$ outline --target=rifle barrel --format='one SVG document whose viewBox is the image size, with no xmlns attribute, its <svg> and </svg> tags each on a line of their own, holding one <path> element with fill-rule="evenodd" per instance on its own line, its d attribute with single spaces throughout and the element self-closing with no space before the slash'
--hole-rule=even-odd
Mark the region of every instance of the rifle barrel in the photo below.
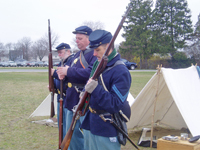
<svg viewBox="0 0 200 150">
<path fill-rule="evenodd" d="M 50 20 L 48 20 L 48 27 L 49 43 L 49 53 L 48 60 L 49 64 L 48 68 L 49 84 L 49 90 L 51 93 L 51 107 L 50 114 L 50 118 L 53 118 L 55 114 L 54 103 L 54 92 L 55 94 L 54 87 L 54 81 L 52 76 L 51 75 L 51 70 L 53 67 L 52 59 L 52 55 L 51 40 L 51 35 L 50 24 Z"/>
</svg>

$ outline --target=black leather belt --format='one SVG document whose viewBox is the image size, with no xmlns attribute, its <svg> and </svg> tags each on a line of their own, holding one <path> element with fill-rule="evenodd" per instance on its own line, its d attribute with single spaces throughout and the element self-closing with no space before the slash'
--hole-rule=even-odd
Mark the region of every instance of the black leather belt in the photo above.
<svg viewBox="0 0 200 150">
<path fill-rule="evenodd" d="M 84 88 L 85 84 L 81 84 L 73 83 L 68 82 L 66 85 L 67 87 L 71 88 L 71 87 Z"/>
<path fill-rule="evenodd" d="M 108 112 L 104 110 L 100 110 L 92 109 L 89 105 L 89 109 L 91 113 L 98 114 L 98 115 L 103 114 L 107 114 Z M 110 114 L 110 113 L 109 112 L 109 114 Z"/>
</svg>

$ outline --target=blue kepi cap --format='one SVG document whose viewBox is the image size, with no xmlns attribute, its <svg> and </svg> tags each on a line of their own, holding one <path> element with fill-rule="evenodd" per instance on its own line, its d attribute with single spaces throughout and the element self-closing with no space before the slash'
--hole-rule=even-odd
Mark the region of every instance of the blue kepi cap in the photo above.
<svg viewBox="0 0 200 150">
<path fill-rule="evenodd" d="M 92 33 L 92 29 L 87 26 L 81 26 L 77 28 L 76 27 L 75 31 L 74 31 L 71 33 L 77 34 L 81 34 L 90 35 Z"/>
<path fill-rule="evenodd" d="M 62 43 L 60 44 L 56 47 L 57 51 L 64 49 L 71 49 L 70 45 L 65 43 Z"/>
<path fill-rule="evenodd" d="M 109 43 L 110 42 L 112 38 L 112 34 L 110 32 L 103 30 L 96 30 L 90 34 L 89 39 L 90 42 L 89 47 L 92 48 L 96 48 L 103 44 Z"/>
</svg>

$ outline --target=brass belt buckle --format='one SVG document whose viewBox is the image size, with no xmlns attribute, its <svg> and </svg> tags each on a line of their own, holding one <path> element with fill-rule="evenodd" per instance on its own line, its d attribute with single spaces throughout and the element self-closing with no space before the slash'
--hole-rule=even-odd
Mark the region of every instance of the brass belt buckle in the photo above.
<svg viewBox="0 0 200 150">
<path fill-rule="evenodd" d="M 95 109 L 94 111 L 89 105 L 89 109 L 91 113 L 96 113 Z"/>
<path fill-rule="evenodd" d="M 77 93 L 78 93 L 82 92 L 77 88 L 79 87 L 75 86 L 74 87 Z"/>
<path fill-rule="evenodd" d="M 58 94 L 60 94 L 60 90 L 58 89 L 57 88 Z"/>
</svg>

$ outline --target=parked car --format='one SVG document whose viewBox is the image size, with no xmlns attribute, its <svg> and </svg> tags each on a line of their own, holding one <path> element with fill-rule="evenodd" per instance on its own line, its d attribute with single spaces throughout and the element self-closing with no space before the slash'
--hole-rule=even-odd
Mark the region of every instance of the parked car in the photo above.
<svg viewBox="0 0 200 150">
<path fill-rule="evenodd" d="M 44 64 L 44 66 L 48 66 L 48 62 L 45 61 Z"/>
<path fill-rule="evenodd" d="M 1 63 L 2 67 L 8 67 L 9 65 L 9 63 L 7 62 L 3 62 Z"/>
<path fill-rule="evenodd" d="M 58 66 L 60 62 L 55 62 L 54 61 L 53 66 Z"/>
<path fill-rule="evenodd" d="M 27 61 L 26 63 L 26 67 L 30 67 L 30 61 Z"/>
<path fill-rule="evenodd" d="M 2 66 L 3 62 L 0 62 L 0 66 Z"/>
<path fill-rule="evenodd" d="M 43 67 L 44 65 L 45 64 L 41 61 L 35 63 L 37 63 L 37 66 Z"/>
<path fill-rule="evenodd" d="M 129 61 L 125 59 L 121 59 L 129 70 L 135 70 L 133 69 L 137 68 L 137 63 L 133 62 L 129 62 Z"/>
<path fill-rule="evenodd" d="M 18 67 L 26 67 L 27 65 L 27 61 L 17 61 L 16 63 Z"/>
<path fill-rule="evenodd" d="M 17 63 L 13 61 L 8 61 L 10 67 L 17 67 Z"/>
<path fill-rule="evenodd" d="M 29 62 L 29 66 L 31 67 L 35 67 L 38 66 L 38 63 L 34 61 L 30 61 L 32 62 Z"/>
</svg>

